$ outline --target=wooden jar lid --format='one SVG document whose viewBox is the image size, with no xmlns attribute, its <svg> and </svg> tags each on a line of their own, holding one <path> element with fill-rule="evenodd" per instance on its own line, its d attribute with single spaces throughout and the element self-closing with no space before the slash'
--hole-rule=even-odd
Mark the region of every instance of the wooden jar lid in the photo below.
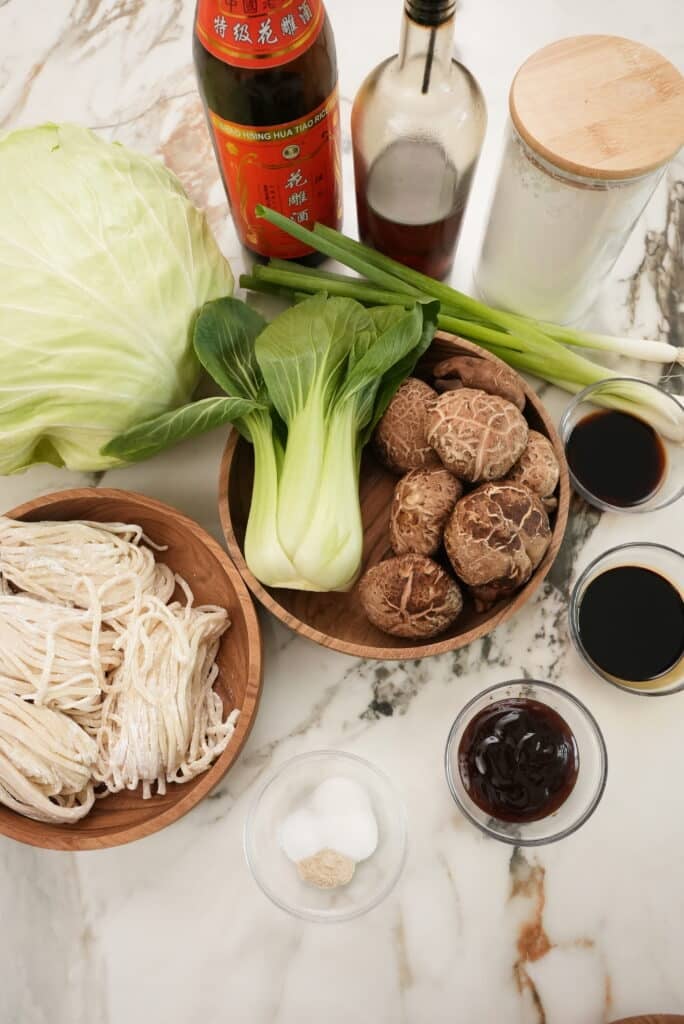
<svg viewBox="0 0 684 1024">
<path fill-rule="evenodd" d="M 530 148 L 559 169 L 591 179 L 624 179 L 637 177 L 666 163 L 684 143 L 684 78 L 675 66 L 654 50 L 624 38 L 605 35 L 583 35 L 560 40 L 537 51 L 519 69 L 510 90 L 510 112 L 515 128 Z"/>
</svg>

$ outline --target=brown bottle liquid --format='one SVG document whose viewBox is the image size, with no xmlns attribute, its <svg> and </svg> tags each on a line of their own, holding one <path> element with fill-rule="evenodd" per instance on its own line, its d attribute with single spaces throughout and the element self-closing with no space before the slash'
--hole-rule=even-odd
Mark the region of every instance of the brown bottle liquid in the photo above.
<svg viewBox="0 0 684 1024">
<path fill-rule="evenodd" d="M 195 68 L 216 155 L 238 235 L 245 246 L 255 255 L 318 262 L 321 258 L 309 248 L 256 216 L 254 207 L 261 202 L 309 228 L 317 221 L 339 229 L 342 217 L 339 108 L 337 94 L 337 67 L 333 33 L 321 0 L 198 0 L 193 44 Z"/>
<path fill-rule="evenodd" d="M 360 154 L 356 158 L 356 180 L 359 233 L 362 241 L 404 264 L 435 278 L 443 278 L 449 273 L 468 197 L 474 163 L 468 173 L 460 176 L 442 148 L 438 144 L 405 140 L 392 143 L 370 168 L 366 168 Z"/>
</svg>

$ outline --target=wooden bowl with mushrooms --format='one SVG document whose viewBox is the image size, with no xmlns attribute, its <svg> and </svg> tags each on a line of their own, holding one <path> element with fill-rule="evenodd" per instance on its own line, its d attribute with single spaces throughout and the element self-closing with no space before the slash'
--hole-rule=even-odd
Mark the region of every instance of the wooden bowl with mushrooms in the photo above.
<svg viewBox="0 0 684 1024">
<path fill-rule="evenodd" d="M 253 575 L 245 562 L 243 546 L 252 493 L 253 461 L 251 446 L 233 431 L 223 454 L 220 481 L 220 517 L 230 554 L 247 585 L 262 604 L 293 631 L 327 647 L 357 657 L 393 660 L 415 659 L 458 649 L 483 637 L 518 611 L 546 578 L 560 547 L 567 523 L 570 489 L 562 443 L 539 397 L 520 376 L 495 357 L 467 341 L 440 333 L 394 400 L 363 454 L 359 488 L 365 537 L 361 577 L 348 593 L 317 593 L 264 587 Z"/>
</svg>

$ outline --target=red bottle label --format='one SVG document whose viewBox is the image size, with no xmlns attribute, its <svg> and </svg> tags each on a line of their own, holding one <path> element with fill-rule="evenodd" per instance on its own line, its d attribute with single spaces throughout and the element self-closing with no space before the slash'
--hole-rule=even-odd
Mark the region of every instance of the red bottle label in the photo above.
<svg viewBox="0 0 684 1024">
<path fill-rule="evenodd" d="M 322 0 L 198 0 L 196 20 L 196 32 L 203 46 L 219 60 L 237 67 L 262 69 L 280 66 L 293 60 L 313 44 L 323 27 L 325 15 Z"/>
<path fill-rule="evenodd" d="M 312 250 L 255 215 L 256 204 L 269 206 L 309 229 L 317 221 L 333 227 L 340 226 L 341 211 L 340 123 L 338 97 L 336 88 L 325 102 L 305 117 L 289 123 L 271 126 L 247 126 L 227 121 L 209 111 L 217 151 L 236 228 L 244 244 L 257 253 L 270 257 L 293 258 L 308 254 Z"/>
</svg>

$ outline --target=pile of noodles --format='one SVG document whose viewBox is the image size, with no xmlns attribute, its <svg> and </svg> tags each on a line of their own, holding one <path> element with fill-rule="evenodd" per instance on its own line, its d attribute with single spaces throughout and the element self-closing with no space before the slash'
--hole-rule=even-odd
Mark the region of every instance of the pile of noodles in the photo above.
<svg viewBox="0 0 684 1024">
<path fill-rule="evenodd" d="M 226 610 L 215 606 L 195 606 L 188 584 L 156 559 L 139 526 L 77 522 L 24 523 L 0 517 L 0 803 L 38 821 L 75 822 L 89 812 L 96 796 L 141 786 L 143 797 L 165 792 L 167 783 L 188 781 L 207 769 L 226 747 L 235 729 L 237 709 L 224 722 L 222 701 L 212 688 L 218 673 L 216 657 L 221 638 L 230 624 Z M 171 600 L 178 586 L 184 600 Z"/>
</svg>

